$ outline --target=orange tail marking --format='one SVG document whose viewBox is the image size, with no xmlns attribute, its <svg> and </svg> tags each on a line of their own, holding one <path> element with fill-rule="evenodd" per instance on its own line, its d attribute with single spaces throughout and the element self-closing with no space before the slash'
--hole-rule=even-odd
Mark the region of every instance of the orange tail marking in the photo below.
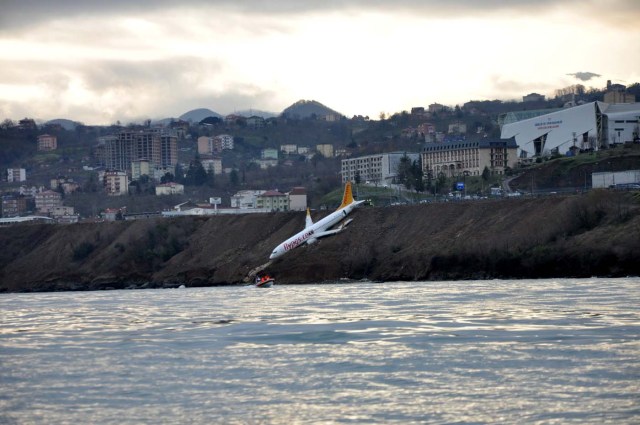
<svg viewBox="0 0 640 425">
<path fill-rule="evenodd" d="M 347 182 L 345 186 L 345 189 L 342 202 L 338 209 L 339 210 L 352 203 L 354 200 L 352 193 L 351 182 Z"/>
</svg>

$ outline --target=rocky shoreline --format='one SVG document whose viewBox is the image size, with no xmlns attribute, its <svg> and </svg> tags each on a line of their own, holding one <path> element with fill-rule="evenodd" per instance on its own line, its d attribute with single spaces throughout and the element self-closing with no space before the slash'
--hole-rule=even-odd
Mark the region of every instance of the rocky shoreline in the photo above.
<svg viewBox="0 0 640 425">
<path fill-rule="evenodd" d="M 353 213 L 354 220 L 345 232 L 297 249 L 271 263 L 267 258 L 275 246 L 304 226 L 304 213 L 299 212 L 163 219 L 67 225 L 32 224 L 7 227 L 0 230 L 0 240 L 4 248 L 0 256 L 0 292 L 165 288 L 188 286 L 242 285 L 249 281 L 252 272 L 263 268 L 276 277 L 279 284 L 296 284 L 360 280 L 387 281 L 453 280 L 506 278 L 510 279 L 640 275 L 640 206 L 636 195 L 605 191 L 593 191 L 585 195 L 523 199 L 493 200 L 376 208 L 361 207 Z M 315 220 L 325 215 L 317 212 Z"/>
</svg>

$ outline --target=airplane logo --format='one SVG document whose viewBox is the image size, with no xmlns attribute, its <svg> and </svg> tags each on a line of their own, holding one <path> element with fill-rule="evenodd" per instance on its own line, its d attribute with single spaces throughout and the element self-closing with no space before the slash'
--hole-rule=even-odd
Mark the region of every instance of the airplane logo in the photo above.
<svg viewBox="0 0 640 425">
<path fill-rule="evenodd" d="M 341 232 L 353 219 L 348 219 L 335 229 L 330 229 L 348 216 L 347 215 L 357 206 L 366 201 L 355 201 L 352 194 L 351 183 L 346 183 L 342 202 L 340 206 L 337 210 L 313 224 L 308 207 L 305 225 L 305 229 L 283 242 L 274 249 L 269 258 L 272 260 L 305 243 L 310 244 L 316 242 L 318 238 L 335 234 Z"/>
</svg>

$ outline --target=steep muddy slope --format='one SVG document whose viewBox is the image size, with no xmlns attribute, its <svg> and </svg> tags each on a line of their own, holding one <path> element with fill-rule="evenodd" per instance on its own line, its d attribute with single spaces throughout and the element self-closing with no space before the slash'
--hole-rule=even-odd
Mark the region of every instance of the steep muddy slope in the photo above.
<svg viewBox="0 0 640 425">
<path fill-rule="evenodd" d="M 352 214 L 354 220 L 344 232 L 321 240 L 316 244 L 300 247 L 271 263 L 267 259 L 274 246 L 304 227 L 304 213 L 281 213 L 204 217 L 188 217 L 139 221 L 66 225 L 18 225 L 0 229 L 0 291 L 74 290 L 189 285 L 215 285 L 243 283 L 252 270 L 263 266 L 282 283 L 301 283 L 349 279 L 398 280 L 548 277 L 606 275 L 640 275 L 640 216 L 636 199 L 624 193 L 593 192 L 585 196 L 558 197 L 436 204 L 383 208 L 360 208 Z"/>
</svg>

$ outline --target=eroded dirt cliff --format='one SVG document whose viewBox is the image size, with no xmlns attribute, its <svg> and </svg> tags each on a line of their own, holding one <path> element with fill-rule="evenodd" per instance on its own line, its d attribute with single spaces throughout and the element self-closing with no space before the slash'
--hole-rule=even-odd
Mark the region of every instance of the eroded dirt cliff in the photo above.
<svg viewBox="0 0 640 425">
<path fill-rule="evenodd" d="M 627 194 L 597 191 L 583 196 L 496 200 L 380 208 L 361 207 L 352 214 L 354 219 L 345 232 L 296 249 L 266 266 L 266 270 L 276 276 L 279 284 L 331 281 L 342 279 L 401 280 L 522 278 L 606 275 L 613 276 L 640 275 L 640 211 L 636 198 Z M 20 225 L 0 229 L 0 291 L 86 290 L 91 289 L 219 285 L 244 283 L 251 271 L 268 263 L 268 256 L 275 246 L 304 227 L 304 213 L 273 213 L 226 216 L 198 217 L 68 225 Z M 325 214 L 316 213 L 316 221 Z"/>
</svg>

